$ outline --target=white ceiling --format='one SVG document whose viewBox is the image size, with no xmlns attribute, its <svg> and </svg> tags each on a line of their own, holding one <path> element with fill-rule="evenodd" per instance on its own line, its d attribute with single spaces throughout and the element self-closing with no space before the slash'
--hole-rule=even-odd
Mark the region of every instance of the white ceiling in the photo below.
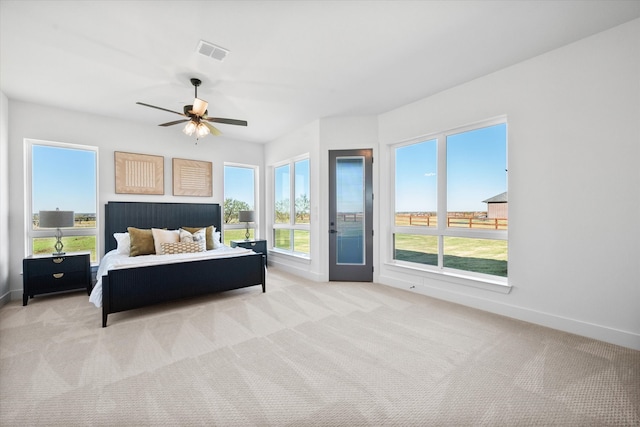
<svg viewBox="0 0 640 427">
<path fill-rule="evenodd" d="M 197 95 L 209 102 L 209 116 L 248 120 L 249 127 L 216 125 L 226 136 L 247 141 L 266 142 L 321 117 L 379 114 L 639 17 L 640 1 L 195 1 L 58 1 L 0 0 L 0 88 L 8 98 L 146 123 L 151 126 L 181 118 L 175 115 L 134 104 L 139 101 L 179 111 L 193 100 L 194 91 L 189 79 L 196 76 L 203 81 Z M 222 63 L 195 53 L 201 39 L 231 50 Z M 165 129 L 179 134 L 182 125 Z"/>
</svg>

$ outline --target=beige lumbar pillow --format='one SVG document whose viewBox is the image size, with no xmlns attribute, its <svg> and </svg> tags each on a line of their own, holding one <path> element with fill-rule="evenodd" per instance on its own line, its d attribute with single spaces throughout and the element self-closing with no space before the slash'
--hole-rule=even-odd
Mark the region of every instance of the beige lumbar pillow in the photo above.
<svg viewBox="0 0 640 427">
<path fill-rule="evenodd" d="M 162 254 L 171 254 L 190 253 L 201 252 L 201 244 L 193 242 L 177 242 L 175 243 L 162 243 L 161 248 Z"/>
</svg>

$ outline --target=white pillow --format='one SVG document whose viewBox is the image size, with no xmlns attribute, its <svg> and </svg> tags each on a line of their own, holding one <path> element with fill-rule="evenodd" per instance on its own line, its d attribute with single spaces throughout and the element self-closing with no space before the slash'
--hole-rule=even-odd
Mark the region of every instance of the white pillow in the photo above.
<svg viewBox="0 0 640 427">
<path fill-rule="evenodd" d="M 215 226 L 214 229 L 214 236 L 213 241 L 214 249 L 217 249 L 223 247 L 223 246 L 220 240 L 221 236 L 221 234 L 219 231 L 215 231 Z"/>
<path fill-rule="evenodd" d="M 200 245 L 201 251 L 206 251 L 206 229 L 204 228 L 200 229 L 196 232 L 192 233 L 181 228 L 179 230 L 179 242 L 191 242 L 196 243 Z"/>
<path fill-rule="evenodd" d="M 178 230 L 168 230 L 152 228 L 152 233 L 154 241 L 155 253 L 158 254 L 163 254 L 162 243 L 176 243 L 180 241 L 180 238 Z"/>
<path fill-rule="evenodd" d="M 117 242 L 117 253 L 126 255 L 130 255 L 130 238 L 129 233 L 114 233 L 113 235 Z"/>
</svg>

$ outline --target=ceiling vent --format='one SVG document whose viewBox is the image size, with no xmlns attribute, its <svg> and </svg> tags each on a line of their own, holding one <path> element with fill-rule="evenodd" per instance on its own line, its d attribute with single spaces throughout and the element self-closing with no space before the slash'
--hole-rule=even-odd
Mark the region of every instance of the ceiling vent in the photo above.
<svg viewBox="0 0 640 427">
<path fill-rule="evenodd" d="M 219 61 L 223 61 L 228 54 L 229 50 L 205 41 L 201 40 L 200 41 L 197 47 L 197 52 L 202 55 L 215 59 Z"/>
</svg>

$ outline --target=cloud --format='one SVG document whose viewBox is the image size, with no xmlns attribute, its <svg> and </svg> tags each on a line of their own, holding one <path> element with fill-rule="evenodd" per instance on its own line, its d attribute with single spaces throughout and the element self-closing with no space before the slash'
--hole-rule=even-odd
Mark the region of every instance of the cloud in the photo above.
<svg viewBox="0 0 640 427">
<path fill-rule="evenodd" d="M 429 176 L 434 176 L 437 174 L 433 172 L 427 172 L 429 173 L 425 173 L 424 176 L 431 177 Z"/>
</svg>

